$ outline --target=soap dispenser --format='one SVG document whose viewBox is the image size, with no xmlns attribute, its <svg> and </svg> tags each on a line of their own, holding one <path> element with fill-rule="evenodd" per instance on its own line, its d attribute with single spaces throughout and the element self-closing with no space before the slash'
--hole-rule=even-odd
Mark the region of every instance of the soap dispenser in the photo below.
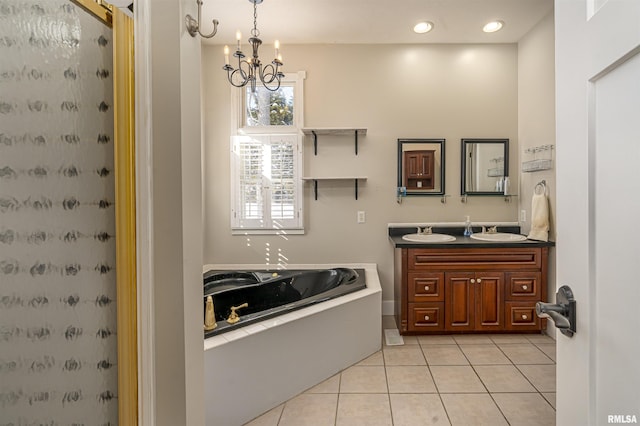
<svg viewBox="0 0 640 426">
<path fill-rule="evenodd" d="M 466 216 L 465 219 L 465 223 L 464 236 L 471 236 L 473 233 L 472 226 L 470 218 L 470 216 Z"/>
</svg>

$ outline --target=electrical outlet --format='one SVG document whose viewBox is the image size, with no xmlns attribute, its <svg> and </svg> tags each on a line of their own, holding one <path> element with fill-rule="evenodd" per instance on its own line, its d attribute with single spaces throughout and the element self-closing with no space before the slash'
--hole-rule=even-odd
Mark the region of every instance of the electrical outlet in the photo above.
<svg viewBox="0 0 640 426">
<path fill-rule="evenodd" d="M 357 214 L 357 223 L 362 224 L 363 222 L 364 224 L 366 220 L 365 211 L 358 211 Z"/>
<path fill-rule="evenodd" d="M 526 210 L 521 210 L 520 215 L 520 222 L 526 222 Z"/>
</svg>

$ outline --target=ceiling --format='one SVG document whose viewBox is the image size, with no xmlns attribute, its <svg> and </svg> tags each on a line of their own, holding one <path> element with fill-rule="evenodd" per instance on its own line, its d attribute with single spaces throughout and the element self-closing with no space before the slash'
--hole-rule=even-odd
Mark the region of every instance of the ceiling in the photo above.
<svg viewBox="0 0 640 426">
<path fill-rule="evenodd" d="M 553 0 L 264 0 L 258 7 L 258 27 L 262 41 L 271 45 L 278 38 L 285 50 L 287 44 L 324 44 L 345 43 L 366 44 L 403 43 L 515 43 L 553 9 Z M 253 4 L 251 0 L 204 0 L 202 32 L 206 34 L 212 31 L 212 19 L 220 20 L 218 34 L 205 43 L 234 45 L 236 30 L 242 31 L 243 43 L 247 43 L 253 24 Z M 497 33 L 486 34 L 481 31 L 486 22 L 497 19 L 505 22 L 504 28 Z M 434 22 L 434 29 L 426 34 L 416 34 L 411 30 L 415 24 L 423 20 Z M 196 7 L 194 3 L 191 14 L 196 16 Z"/>
</svg>

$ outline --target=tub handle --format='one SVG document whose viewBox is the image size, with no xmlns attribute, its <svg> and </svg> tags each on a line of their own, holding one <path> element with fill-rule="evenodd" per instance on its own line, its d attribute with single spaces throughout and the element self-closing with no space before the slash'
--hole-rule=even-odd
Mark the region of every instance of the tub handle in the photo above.
<svg viewBox="0 0 640 426">
<path fill-rule="evenodd" d="M 239 309 L 248 307 L 248 303 L 245 302 L 244 304 L 237 306 L 233 306 L 229 309 L 231 309 L 231 313 L 227 319 L 227 323 L 232 324 L 237 323 L 240 319 L 239 315 L 235 311 Z"/>
</svg>

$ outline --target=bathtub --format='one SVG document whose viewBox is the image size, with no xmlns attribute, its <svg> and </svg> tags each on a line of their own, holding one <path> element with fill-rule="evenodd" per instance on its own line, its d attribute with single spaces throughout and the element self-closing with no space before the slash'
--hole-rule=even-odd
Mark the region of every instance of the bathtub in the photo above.
<svg viewBox="0 0 640 426">
<path fill-rule="evenodd" d="M 241 328 L 229 329 L 204 339 L 206 425 L 239 426 L 376 352 L 381 348 L 381 290 L 376 264 L 334 264 L 330 265 L 287 265 L 287 271 L 263 265 L 205 265 L 202 271 L 238 271 L 257 270 L 285 275 L 290 271 L 301 272 L 305 270 L 347 268 L 354 269 L 364 277 L 365 287 L 329 300 L 321 296 L 311 304 L 277 316 L 268 316 L 255 321 L 248 321 Z M 244 311 L 245 319 L 254 314 Z M 242 323 L 243 309 L 238 311 Z M 225 314 L 216 312 L 216 316 L 222 318 Z M 224 327 L 219 320 L 218 328 Z"/>
<path fill-rule="evenodd" d="M 206 307 L 206 300 L 208 296 L 212 297 L 215 310 L 216 328 L 205 332 L 205 338 L 233 330 L 318 303 L 338 297 L 366 288 L 365 273 L 363 269 L 339 268 L 330 269 L 296 270 L 244 270 L 232 271 L 211 269 L 203 274 L 204 287 L 203 314 Z M 231 313 L 231 307 L 245 304 L 249 305 L 237 311 L 240 319 L 237 323 L 229 324 L 226 320 Z"/>
</svg>

